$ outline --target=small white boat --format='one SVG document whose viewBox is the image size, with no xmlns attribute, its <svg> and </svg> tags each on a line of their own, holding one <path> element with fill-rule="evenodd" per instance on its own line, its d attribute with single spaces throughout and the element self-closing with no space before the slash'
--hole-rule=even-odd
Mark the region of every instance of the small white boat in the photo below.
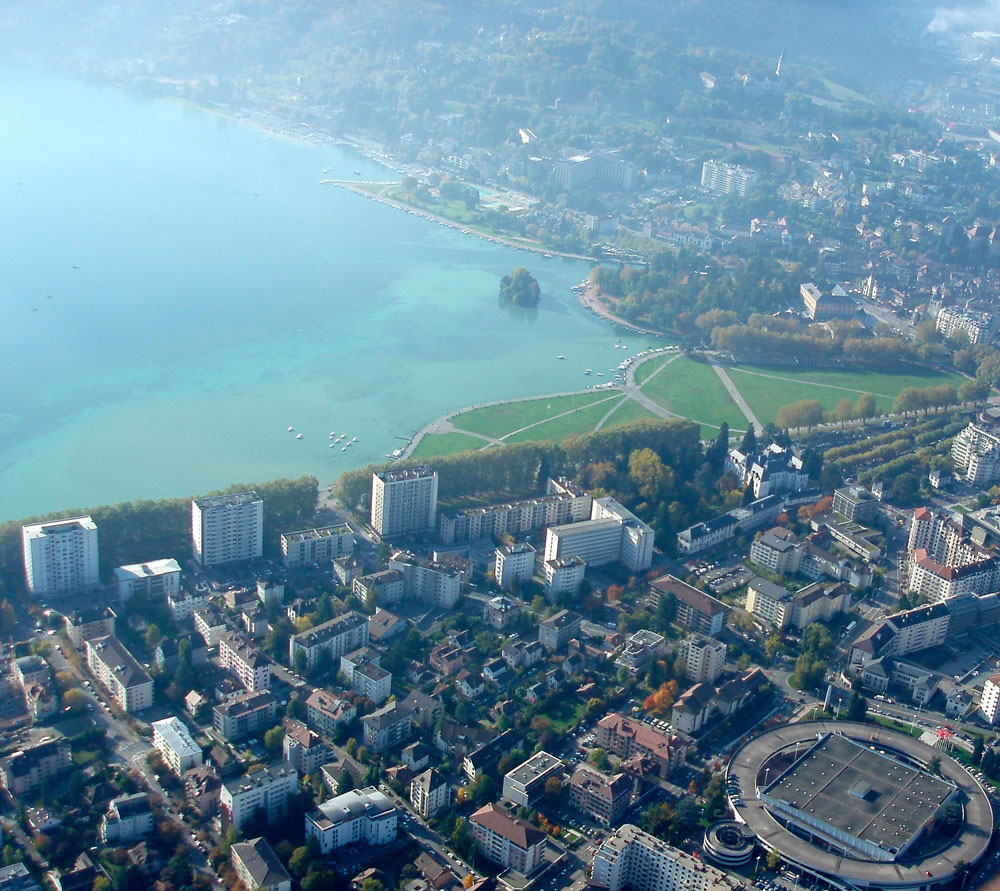
<svg viewBox="0 0 1000 891">
<path fill-rule="evenodd" d="M 296 439 L 299 440 L 303 439 L 303 435 L 302 433 L 298 433 L 296 436 Z"/>
<path fill-rule="evenodd" d="M 593 369 L 587 368 L 584 373 L 585 375 L 589 375 L 593 373 L 592 370 Z"/>
<path fill-rule="evenodd" d="M 336 435 L 335 431 L 331 431 L 329 434 L 329 438 L 333 439 Z"/>
<path fill-rule="evenodd" d="M 344 451 L 346 451 L 346 446 L 342 446 L 341 450 Z"/>
<path fill-rule="evenodd" d="M 558 355 L 557 358 L 559 360 L 565 360 L 566 357 L 563 355 Z"/>
<path fill-rule="evenodd" d="M 358 441 L 358 437 L 356 436 L 352 438 L 351 442 L 353 443 Z"/>
<path fill-rule="evenodd" d="M 329 446 L 331 449 L 335 447 L 335 443 L 330 443 Z"/>
<path fill-rule="evenodd" d="M 293 426 L 288 426 L 287 429 L 288 432 L 293 432 L 294 428 Z"/>
</svg>

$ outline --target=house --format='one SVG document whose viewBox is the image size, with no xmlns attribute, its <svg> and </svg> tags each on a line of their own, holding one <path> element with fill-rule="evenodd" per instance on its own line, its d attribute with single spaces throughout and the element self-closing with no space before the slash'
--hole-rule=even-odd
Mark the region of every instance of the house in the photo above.
<svg viewBox="0 0 1000 891">
<path fill-rule="evenodd" d="M 477 747 L 463 758 L 463 770 L 470 781 L 474 781 L 481 775 L 492 770 L 503 755 L 520 747 L 524 741 L 515 730 L 511 729 L 503 732 Z"/>
<path fill-rule="evenodd" d="M 185 802 L 202 820 L 218 812 L 221 787 L 221 780 L 216 771 L 204 764 L 186 772 L 183 778 Z"/>
<path fill-rule="evenodd" d="M 435 726 L 440 718 L 443 706 L 441 701 L 438 697 L 428 695 L 414 688 L 402 702 L 401 706 L 410 712 L 413 717 L 414 724 L 420 727 L 426 728 Z"/>
<path fill-rule="evenodd" d="M 465 653 L 463 649 L 450 643 L 442 643 L 430 652 L 429 665 L 443 677 L 447 677 L 461 669 L 465 662 Z"/>
<path fill-rule="evenodd" d="M 483 670 L 483 675 L 487 681 L 496 683 L 506 674 L 507 666 L 503 658 L 496 657 L 484 663 Z"/>
<path fill-rule="evenodd" d="M 428 767 L 432 753 L 432 750 L 422 742 L 418 741 L 406 746 L 402 752 L 401 757 L 402 763 L 416 773 L 421 771 Z"/>
<path fill-rule="evenodd" d="M 674 704 L 671 715 L 671 723 L 678 731 L 689 734 L 696 733 L 707 721 L 711 714 L 715 691 L 711 683 L 700 682 L 695 684 L 682 694 Z"/>
<path fill-rule="evenodd" d="M 668 574 L 656 579 L 650 583 L 650 588 L 661 597 L 666 596 L 673 597 L 677 607 L 677 625 L 712 636 L 718 635 L 725 626 L 730 607 L 717 599 Z"/>
<path fill-rule="evenodd" d="M 476 698 L 484 692 L 485 686 L 482 676 L 472 674 L 468 669 L 462 669 L 456 677 L 456 686 L 461 694 L 469 699 Z"/>
<path fill-rule="evenodd" d="M 409 623 L 401 617 L 387 610 L 379 608 L 369 620 L 369 636 L 372 641 L 378 643 L 389 641 L 400 635 L 404 634 L 409 627 Z"/>
</svg>

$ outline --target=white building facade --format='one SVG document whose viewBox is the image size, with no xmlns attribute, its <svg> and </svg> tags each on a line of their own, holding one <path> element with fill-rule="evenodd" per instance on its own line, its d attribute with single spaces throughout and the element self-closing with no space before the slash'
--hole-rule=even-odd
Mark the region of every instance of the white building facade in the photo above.
<svg viewBox="0 0 1000 891">
<path fill-rule="evenodd" d="M 261 557 L 263 538 L 263 501 L 255 491 L 193 500 L 191 504 L 193 553 L 196 560 L 204 567 Z"/>
<path fill-rule="evenodd" d="M 98 567 L 99 554 L 97 526 L 89 515 L 44 523 L 26 525 L 22 527 L 23 557 L 26 581 L 29 593 L 34 597 L 79 593 L 97 586 L 100 582 Z"/>
</svg>

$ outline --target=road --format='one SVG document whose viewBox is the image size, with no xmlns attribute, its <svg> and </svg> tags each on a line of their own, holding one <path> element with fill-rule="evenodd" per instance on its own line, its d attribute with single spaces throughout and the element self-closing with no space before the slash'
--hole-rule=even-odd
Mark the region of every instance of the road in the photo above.
<svg viewBox="0 0 1000 891">
<path fill-rule="evenodd" d="M 108 701 L 98 696 L 99 685 L 68 661 L 61 648 L 72 646 L 66 642 L 57 647 L 51 638 L 43 638 L 51 644 L 49 660 L 54 670 L 71 672 L 78 680 L 79 688 L 92 708 L 89 713 L 96 726 L 102 729 L 110 745 L 109 762 L 138 772 L 152 795 L 161 799 L 163 815 L 178 827 L 189 849 L 191 864 L 195 871 L 205 876 L 213 883 L 218 883 L 218 878 L 208 864 L 205 854 L 193 845 L 192 828 L 185 823 L 174 803 L 147 763 L 147 757 L 152 748 L 150 743 L 132 729 L 126 722 L 116 719 L 107 708 Z M 89 688 L 84 680 L 92 684 Z"/>
<path fill-rule="evenodd" d="M 712 362 L 711 366 L 736 404 L 748 422 L 755 430 L 759 435 L 763 430 L 763 426 L 753 411 L 731 379 L 726 371 L 722 367 Z"/>
</svg>

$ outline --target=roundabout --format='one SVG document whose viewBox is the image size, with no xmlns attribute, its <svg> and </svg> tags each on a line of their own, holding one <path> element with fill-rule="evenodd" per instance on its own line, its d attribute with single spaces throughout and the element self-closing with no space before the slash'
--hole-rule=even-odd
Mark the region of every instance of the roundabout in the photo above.
<svg viewBox="0 0 1000 891">
<path fill-rule="evenodd" d="M 968 866 L 974 866 L 987 851 L 993 827 L 993 810 L 984 788 L 960 765 L 910 736 L 873 725 L 847 722 L 817 721 L 779 726 L 747 742 L 733 754 L 726 774 L 730 800 L 738 822 L 768 851 L 777 851 L 788 866 L 838 887 L 903 891 L 934 888 L 953 880 Z M 940 762 L 939 775 L 932 775 L 928 768 L 936 757 Z"/>
</svg>

